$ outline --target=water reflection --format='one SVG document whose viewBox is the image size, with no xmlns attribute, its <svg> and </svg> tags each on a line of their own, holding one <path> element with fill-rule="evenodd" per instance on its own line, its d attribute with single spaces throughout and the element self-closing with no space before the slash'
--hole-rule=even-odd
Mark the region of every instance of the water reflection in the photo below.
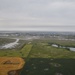
<svg viewBox="0 0 75 75">
<path fill-rule="evenodd" d="M 53 47 L 64 48 L 65 49 L 66 48 L 70 50 L 71 51 L 75 51 L 75 48 L 73 47 L 69 47 L 61 46 L 56 44 L 52 44 Z"/>
</svg>

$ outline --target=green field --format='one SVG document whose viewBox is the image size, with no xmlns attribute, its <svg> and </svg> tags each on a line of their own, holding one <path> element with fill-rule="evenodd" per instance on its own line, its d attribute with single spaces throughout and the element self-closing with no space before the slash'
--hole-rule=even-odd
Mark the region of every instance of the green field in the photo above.
<svg viewBox="0 0 75 75">
<path fill-rule="evenodd" d="M 2 56 L 9 57 L 9 56 L 12 57 L 21 57 L 26 58 L 28 55 L 32 47 L 32 44 L 27 44 L 20 50 L 0 50 L 0 57 L 4 57 Z"/>
<path fill-rule="evenodd" d="M 0 49 L 0 57 L 5 57 L 3 56 L 8 57 L 22 57 L 26 58 L 28 55 L 32 47 L 32 44 L 29 44 L 29 42 L 24 40 L 19 40 L 18 44 L 19 43 L 19 45 L 18 45 L 14 48 L 10 49 Z M 5 44 L 7 44 L 15 41 L 15 39 L 4 38 L 0 38 L 0 45 Z"/>
<path fill-rule="evenodd" d="M 16 56 L 24 58 L 26 63 L 25 64 L 20 74 L 21 75 L 75 75 L 75 52 L 65 49 L 61 48 L 56 48 L 51 46 L 50 44 L 54 43 L 57 44 L 64 46 L 69 46 L 73 47 L 75 46 L 75 42 L 73 41 L 67 41 L 51 40 L 35 40 L 31 41 L 28 41 L 25 43 L 21 45 L 21 47 L 19 49 L 17 48 L 13 50 L 12 49 L 10 50 L 0 50 L 0 56 L 3 57 L 3 56 L 10 57 L 18 57 Z M 23 41 L 21 42 L 23 43 Z"/>
<path fill-rule="evenodd" d="M 21 75 L 26 75 L 24 74 L 29 75 L 75 75 L 75 52 L 72 52 L 66 49 L 59 48 L 55 48 L 51 46 L 49 46 L 47 41 L 33 41 L 33 46 L 29 54 L 27 59 L 28 59 L 26 62 L 26 63 L 21 73 Z M 63 44 L 63 46 L 65 42 L 66 43 L 67 44 L 65 41 Z"/>
</svg>

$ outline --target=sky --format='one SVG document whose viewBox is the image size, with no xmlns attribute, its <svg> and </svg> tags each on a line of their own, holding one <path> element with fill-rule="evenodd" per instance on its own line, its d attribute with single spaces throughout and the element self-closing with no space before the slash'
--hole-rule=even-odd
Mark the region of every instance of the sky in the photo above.
<svg viewBox="0 0 75 75">
<path fill-rule="evenodd" d="M 18 31 L 75 31 L 75 0 L 0 0 L 0 31 L 4 30 L 13 31 L 11 30 Z"/>
</svg>

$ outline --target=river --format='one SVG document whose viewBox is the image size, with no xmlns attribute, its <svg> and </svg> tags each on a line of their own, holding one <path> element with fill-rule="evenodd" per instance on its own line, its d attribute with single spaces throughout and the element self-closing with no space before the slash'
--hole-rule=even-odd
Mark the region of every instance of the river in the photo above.
<svg viewBox="0 0 75 75">
<path fill-rule="evenodd" d="M 19 43 L 18 44 L 19 40 L 20 39 L 16 39 L 16 41 L 11 43 L 6 44 L 0 48 L 3 49 L 14 48 L 15 48 L 15 45 L 16 47 Z"/>
<path fill-rule="evenodd" d="M 70 47 L 60 46 L 62 45 L 58 46 L 57 44 L 52 44 L 53 47 L 62 48 L 67 48 L 71 51 L 75 51 L 75 48 L 74 47 Z"/>
</svg>

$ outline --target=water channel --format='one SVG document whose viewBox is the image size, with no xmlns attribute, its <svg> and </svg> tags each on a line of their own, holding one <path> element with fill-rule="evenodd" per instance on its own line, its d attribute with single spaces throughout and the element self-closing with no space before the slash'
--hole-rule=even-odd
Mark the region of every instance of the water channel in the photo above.
<svg viewBox="0 0 75 75">
<path fill-rule="evenodd" d="M 66 49 L 66 48 L 70 50 L 71 51 L 75 51 L 75 48 L 73 47 L 67 47 L 55 44 L 52 44 L 53 47 L 62 48 Z"/>
<path fill-rule="evenodd" d="M 19 43 L 18 44 L 19 40 L 20 39 L 16 39 L 16 41 L 11 43 L 5 44 L 4 46 L 0 46 L 0 49 L 6 49 L 11 48 L 15 48 L 15 45 L 16 47 Z"/>
</svg>

